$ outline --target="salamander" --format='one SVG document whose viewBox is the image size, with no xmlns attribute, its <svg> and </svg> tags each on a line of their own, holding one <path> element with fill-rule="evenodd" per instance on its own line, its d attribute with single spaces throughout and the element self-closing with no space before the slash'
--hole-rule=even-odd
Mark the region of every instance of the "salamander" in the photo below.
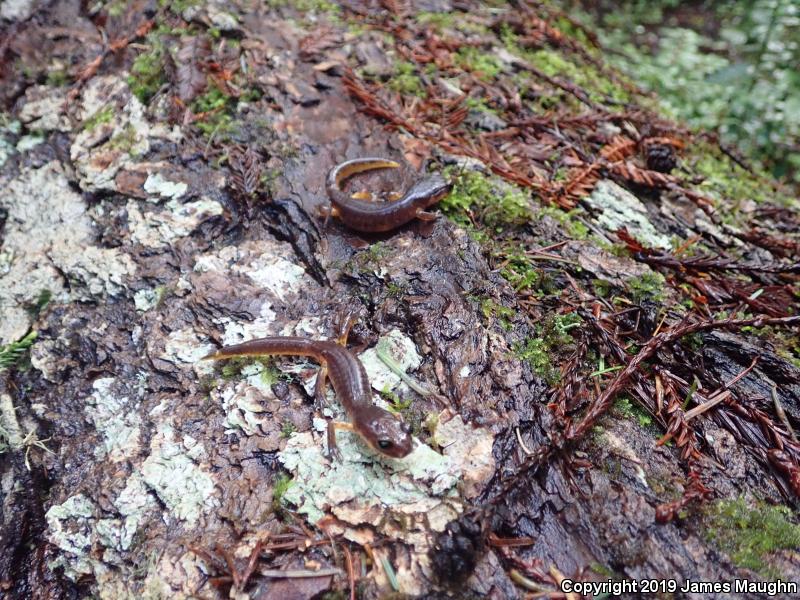
<svg viewBox="0 0 800 600">
<path fill-rule="evenodd" d="M 426 209 L 440 201 L 453 187 L 440 174 L 433 174 L 415 183 L 396 201 L 372 202 L 353 198 L 341 189 L 342 182 L 356 174 L 377 169 L 396 168 L 400 166 L 397 162 L 381 158 L 358 158 L 341 163 L 333 168 L 329 173 L 326 186 L 332 205 L 328 210 L 328 216 L 337 216 L 347 227 L 364 232 L 383 232 L 392 230 L 416 218 L 429 221 L 437 218 L 435 213 L 427 212 Z"/>
<path fill-rule="evenodd" d="M 305 338 L 276 336 L 257 339 L 226 347 L 208 355 L 205 359 L 223 359 L 246 356 L 273 355 L 296 355 L 312 357 L 323 365 L 318 377 L 316 394 L 319 401 L 324 398 L 325 380 L 329 377 L 336 393 L 350 418 L 351 424 L 328 422 L 328 449 L 331 456 L 340 458 L 335 437 L 335 429 L 349 429 L 356 432 L 375 450 L 389 457 L 400 458 L 407 456 L 413 447 L 409 426 L 391 413 L 373 404 L 371 389 L 365 369 L 359 359 L 342 345 L 332 341 L 318 341 Z"/>
</svg>

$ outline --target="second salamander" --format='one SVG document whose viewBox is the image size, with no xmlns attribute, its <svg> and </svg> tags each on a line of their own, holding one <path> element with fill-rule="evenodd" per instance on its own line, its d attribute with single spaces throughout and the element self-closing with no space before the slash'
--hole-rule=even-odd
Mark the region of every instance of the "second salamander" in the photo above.
<svg viewBox="0 0 800 600">
<path fill-rule="evenodd" d="M 373 449 L 389 457 L 400 458 L 407 456 L 414 449 L 409 426 L 389 412 L 373 404 L 371 389 L 365 369 L 359 359 L 345 347 L 332 341 L 320 341 L 297 337 L 275 337 L 257 339 L 223 348 L 204 358 L 211 359 L 223 359 L 246 356 L 273 355 L 292 355 L 309 356 L 322 363 L 341 403 L 350 417 L 352 430 L 356 431 Z M 329 451 L 334 456 L 337 452 L 334 432 L 329 423 L 328 439 Z M 324 379 L 318 390 L 324 390 Z M 324 371 L 317 376 L 325 378 Z"/>
</svg>

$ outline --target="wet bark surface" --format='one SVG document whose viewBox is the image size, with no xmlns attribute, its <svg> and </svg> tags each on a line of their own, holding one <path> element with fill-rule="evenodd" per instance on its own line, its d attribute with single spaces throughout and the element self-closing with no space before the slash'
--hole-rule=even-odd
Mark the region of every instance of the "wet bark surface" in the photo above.
<svg viewBox="0 0 800 600">
<path fill-rule="evenodd" d="M 586 149 L 569 128 L 549 130 L 536 144 L 491 111 L 463 113 L 482 141 L 469 146 L 459 132 L 435 137 L 396 75 L 398 59 L 444 65 L 459 41 L 491 54 L 500 31 L 524 31 L 526 20 L 473 3 L 423 2 L 402 9 L 391 3 L 348 3 L 334 12 L 322 2 L 305 8 L 209 2 L 173 9 L 148 1 L 92 9 L 78 2 L 5 2 L 0 56 L 4 145 L 0 146 L 3 346 L 37 332 L 28 354 L 0 373 L 3 445 L 0 455 L 0 589 L 8 598 L 153 597 L 311 598 L 357 585 L 362 598 L 378 598 L 394 590 L 424 597 L 520 598 L 537 591 L 556 592 L 561 579 L 716 581 L 764 577 L 732 560 L 711 535 L 707 507 L 724 498 L 788 505 L 787 528 L 796 520 L 800 448 L 790 429 L 800 424 L 800 369 L 791 361 L 797 299 L 798 244 L 796 208 L 747 209 L 752 230 L 726 229 L 689 181 L 632 163 L 629 145 L 603 131 L 645 129 L 631 100 L 625 115 L 598 112 L 601 103 L 559 75 L 535 77 L 536 95 L 556 88 L 566 109 L 582 114 Z M 348 436 L 342 465 L 324 460 L 319 419 L 337 411 L 314 402 L 315 364 L 294 359 L 219 364 L 200 359 L 220 346 L 272 334 L 335 339 L 345 314 L 357 317 L 347 343 L 367 364 L 377 396 L 412 425 L 419 445 L 410 463 L 383 461 Z M 464 215 L 451 207 L 433 223 L 414 221 L 384 235 L 361 234 L 320 218 L 328 170 L 346 158 L 383 155 L 404 163 L 399 172 L 364 174 L 352 188 L 383 194 L 410 186 L 426 168 L 494 174 L 504 179 Z M 614 378 L 658 334 L 711 315 L 721 306 L 765 322 L 707 330 L 656 345 L 643 366 L 625 380 Z M 541 218 L 493 219 L 493 202 L 507 197 L 509 184 L 523 186 L 535 214 L 549 201 L 559 207 Z M 467 9 L 486 22 L 485 28 L 423 34 L 418 16 Z M 434 394 L 413 392 L 369 352 L 389 339 L 404 351 L 412 377 Z M 567 336 L 549 344 L 553 371 L 543 371 L 527 348 L 565 314 L 580 316 Z M 519 256 L 497 250 L 500 241 L 537 257 L 538 291 L 508 275 Z M 701 237 L 718 262 L 698 264 L 667 249 L 670 236 Z M 797 549 L 782 547 L 764 556 L 786 582 L 800 579 Z M 626 232 L 601 206 L 625 195 L 624 181 L 637 196 L 628 205 Z M 629 295 L 631 279 L 659 270 L 667 277 L 664 289 Z M 579 238 L 555 212 L 581 205 L 582 222 L 598 238 Z M 608 388 L 651 417 L 647 422 L 620 408 L 596 407 Z M 536 43 L 581 55 L 571 42 L 541 25 Z M 502 89 L 508 111 L 516 95 L 510 82 L 484 81 L 486 97 Z M 575 169 L 559 191 L 541 167 Z M 725 400 L 688 420 L 684 414 L 727 388 Z M 504 70 L 536 74 L 536 67 L 508 58 Z M 158 56 L 157 72 L 143 74 L 139 56 Z M 699 309 L 680 313 L 684 283 Z M 588 143 L 603 138 L 606 151 L 592 163 Z M 331 473 L 358 495 L 325 488 Z M 596 282 L 619 291 L 619 304 L 600 296 Z M 552 28 L 558 13 L 523 13 Z M 381 112 L 393 81 L 397 110 Z M 674 597 L 753 597 L 746 594 L 678 594 Z M 156 80 L 144 98 L 136 93 L 145 77 Z M 410 39 L 421 46 L 418 54 L 399 52 Z"/>
</svg>

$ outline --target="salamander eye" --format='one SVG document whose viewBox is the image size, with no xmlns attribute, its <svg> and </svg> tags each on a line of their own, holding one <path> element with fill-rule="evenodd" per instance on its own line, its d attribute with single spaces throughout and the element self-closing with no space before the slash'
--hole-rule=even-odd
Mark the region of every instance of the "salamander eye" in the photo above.
<svg viewBox="0 0 800 600">
<path fill-rule="evenodd" d="M 380 439 L 382 440 L 378 440 L 378 446 L 382 449 L 387 449 L 391 448 L 393 444 L 390 440 L 384 439 Z"/>
</svg>

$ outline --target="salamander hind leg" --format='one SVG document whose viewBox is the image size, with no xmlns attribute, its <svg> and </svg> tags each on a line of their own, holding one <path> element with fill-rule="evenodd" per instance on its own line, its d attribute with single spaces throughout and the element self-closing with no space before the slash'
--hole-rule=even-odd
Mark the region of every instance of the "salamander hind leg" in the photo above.
<svg viewBox="0 0 800 600">
<path fill-rule="evenodd" d="M 326 395 L 327 385 L 327 365 L 323 363 L 317 375 L 317 378 L 315 386 L 315 404 L 317 409 L 320 410 L 328 406 Z"/>
<path fill-rule="evenodd" d="M 339 334 L 336 340 L 337 343 L 342 346 L 346 346 L 350 331 L 352 327 L 357 319 L 356 313 L 350 310 L 340 312 L 338 319 L 338 324 Z"/>
</svg>

